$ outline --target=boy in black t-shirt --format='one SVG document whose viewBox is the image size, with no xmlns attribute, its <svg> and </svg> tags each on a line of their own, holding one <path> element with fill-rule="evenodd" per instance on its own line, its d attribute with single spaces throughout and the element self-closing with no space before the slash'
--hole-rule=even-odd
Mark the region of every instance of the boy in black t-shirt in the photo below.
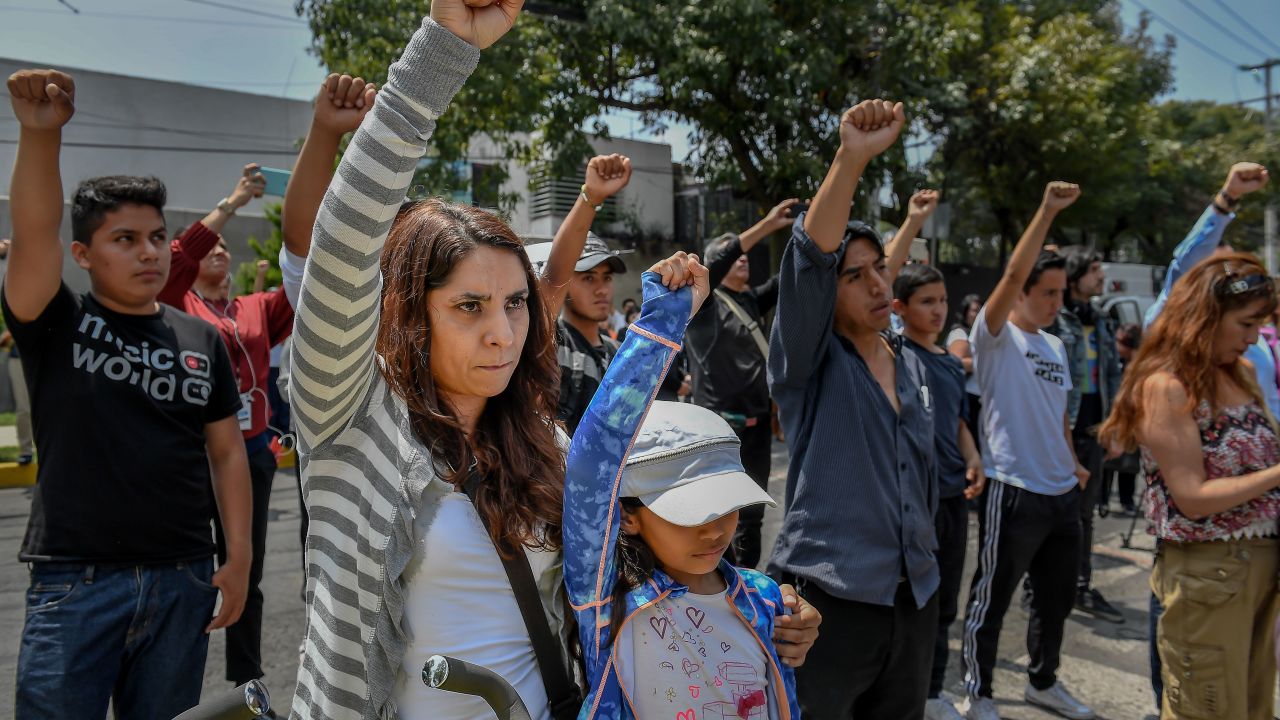
<svg viewBox="0 0 1280 720">
<path fill-rule="evenodd" d="M 233 624 L 243 608 L 250 558 L 248 465 L 236 415 L 241 406 L 227 352 L 213 327 L 156 301 L 169 271 L 170 250 L 163 214 L 165 187 L 155 178 L 103 177 L 82 182 L 72 198 L 72 257 L 90 276 L 92 292 L 77 296 L 61 282 L 63 251 L 58 235 L 63 201 L 59 162 L 61 130 L 74 113 L 74 82 L 57 71 L 26 70 L 9 77 L 8 88 L 20 132 L 12 186 L 13 244 L 3 290 L 3 314 L 20 350 L 31 401 L 39 459 L 38 479 L 20 559 L 32 565 L 17 680 L 16 716 L 26 718 L 104 717 L 110 700 L 118 718 L 171 718 L 198 703 L 209 632 Z M 228 562 L 213 573 L 213 498 L 229 540 Z"/>
<path fill-rule="evenodd" d="M 947 318 L 947 295 L 942 272 L 929 265 L 911 265 L 903 268 L 894 281 L 894 311 L 903 321 L 903 334 L 906 346 L 912 349 L 925 365 L 934 409 L 935 442 L 939 495 L 935 524 L 938 546 L 936 553 L 940 577 L 938 596 L 939 615 L 928 697 L 925 713 L 926 720 L 957 720 L 961 717 L 950 700 L 941 694 L 947 665 L 949 628 L 957 616 L 967 539 L 968 516 L 967 501 L 978 496 L 984 488 L 985 480 L 980 454 L 966 419 L 968 413 L 964 370 L 960 360 L 936 344 Z"/>
</svg>

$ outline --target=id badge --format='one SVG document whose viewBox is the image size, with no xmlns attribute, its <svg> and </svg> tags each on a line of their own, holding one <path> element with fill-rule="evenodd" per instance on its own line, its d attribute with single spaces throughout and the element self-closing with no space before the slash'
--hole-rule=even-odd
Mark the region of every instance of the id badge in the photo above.
<svg viewBox="0 0 1280 720">
<path fill-rule="evenodd" d="M 240 394 L 241 406 L 237 414 L 237 418 L 239 423 L 239 428 L 243 431 L 249 431 L 252 427 L 252 413 L 253 391 Z"/>
</svg>

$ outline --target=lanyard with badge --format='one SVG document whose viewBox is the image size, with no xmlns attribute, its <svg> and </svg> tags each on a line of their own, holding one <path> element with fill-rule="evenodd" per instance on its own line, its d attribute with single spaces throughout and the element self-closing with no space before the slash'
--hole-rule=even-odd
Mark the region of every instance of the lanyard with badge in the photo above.
<svg viewBox="0 0 1280 720">
<path fill-rule="evenodd" d="M 197 291 L 193 291 L 210 311 L 229 324 L 237 347 L 228 347 L 232 362 L 233 372 L 236 378 L 237 390 L 241 387 L 240 372 L 240 364 L 236 356 L 238 346 L 238 352 L 243 358 L 248 367 L 250 379 L 250 389 L 239 393 L 241 404 L 236 416 L 240 430 L 246 432 L 252 429 L 253 423 L 253 405 L 255 393 L 263 393 L 265 400 L 265 393 L 257 387 L 257 375 L 250 355 L 241 337 L 236 320 L 216 305 L 205 298 Z M 227 301 L 227 308 L 231 304 Z"/>
</svg>

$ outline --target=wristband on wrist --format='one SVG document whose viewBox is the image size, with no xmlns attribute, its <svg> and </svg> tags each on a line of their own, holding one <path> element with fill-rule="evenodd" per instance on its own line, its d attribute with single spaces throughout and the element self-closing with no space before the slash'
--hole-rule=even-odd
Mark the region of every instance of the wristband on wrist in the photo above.
<svg viewBox="0 0 1280 720">
<path fill-rule="evenodd" d="M 603 206 L 603 203 L 597 204 L 592 203 L 587 193 L 587 188 L 586 184 L 582 184 L 580 192 L 580 198 L 597 212 L 599 212 Z"/>
<path fill-rule="evenodd" d="M 219 201 L 216 208 L 229 215 L 234 215 L 236 211 L 236 207 L 231 202 L 229 197 Z"/>
<path fill-rule="evenodd" d="M 1225 189 L 1221 189 L 1218 194 L 1218 198 L 1222 200 L 1227 207 L 1233 209 L 1238 206 L 1240 202 L 1240 198 L 1233 198 L 1227 193 Z"/>
</svg>

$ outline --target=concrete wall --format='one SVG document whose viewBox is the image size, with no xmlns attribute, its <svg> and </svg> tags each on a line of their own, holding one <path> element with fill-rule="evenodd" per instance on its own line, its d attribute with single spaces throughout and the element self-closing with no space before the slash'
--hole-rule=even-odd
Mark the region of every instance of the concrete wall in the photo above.
<svg viewBox="0 0 1280 720">
<path fill-rule="evenodd" d="M 290 168 L 312 117 L 311 103 L 257 95 L 61 67 L 76 79 L 76 115 L 63 132 L 62 175 L 68 196 L 76 183 L 88 177 L 112 174 L 153 175 L 166 182 L 169 205 L 176 208 L 211 208 L 230 191 L 245 164 L 255 162 L 268 167 Z M 0 119 L 0 197 L 9 195 L 10 172 L 16 148 L 18 125 L 6 108 Z M 23 61 L 0 58 L 0 76 L 4 77 L 29 65 Z M 242 215 L 262 215 L 257 201 L 241 210 Z"/>
</svg>

